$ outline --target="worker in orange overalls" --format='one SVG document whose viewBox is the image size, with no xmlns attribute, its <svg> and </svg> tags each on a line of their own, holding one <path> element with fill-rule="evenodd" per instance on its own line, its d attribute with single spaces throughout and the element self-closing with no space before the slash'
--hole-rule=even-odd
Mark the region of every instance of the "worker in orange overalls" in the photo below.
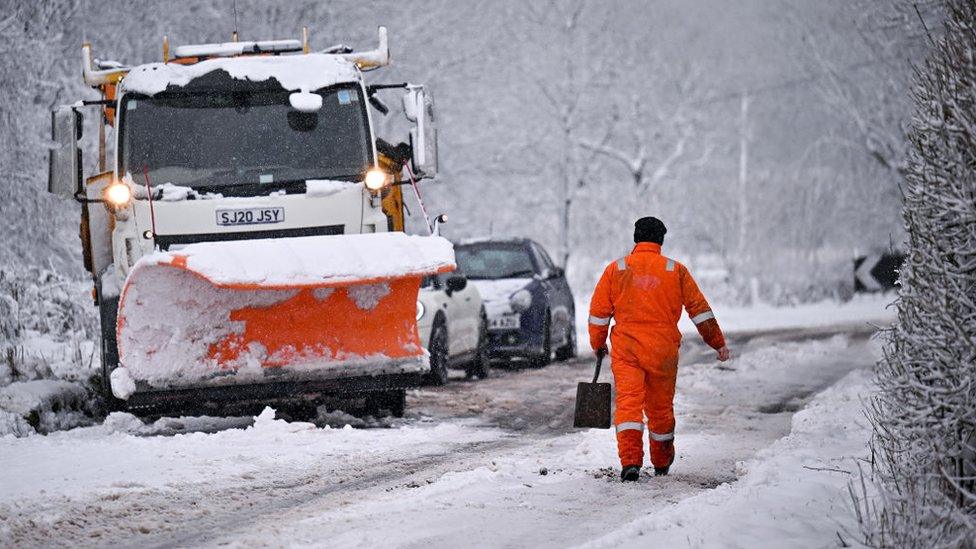
<svg viewBox="0 0 976 549">
<path fill-rule="evenodd" d="M 611 365 L 616 387 L 616 408 L 614 421 L 623 481 L 638 481 L 643 460 L 643 428 L 646 414 L 651 459 L 656 475 L 666 475 L 674 459 L 674 426 L 673 401 L 681 336 L 677 326 L 684 306 L 705 342 L 717 351 L 719 361 L 727 361 L 730 356 L 723 334 L 708 303 L 685 266 L 660 254 L 666 227 L 658 218 L 646 217 L 636 220 L 632 253 L 607 265 L 591 299 L 589 325 L 590 344 L 597 354 L 605 354 L 610 321 L 615 320 L 612 336 Z"/>
</svg>

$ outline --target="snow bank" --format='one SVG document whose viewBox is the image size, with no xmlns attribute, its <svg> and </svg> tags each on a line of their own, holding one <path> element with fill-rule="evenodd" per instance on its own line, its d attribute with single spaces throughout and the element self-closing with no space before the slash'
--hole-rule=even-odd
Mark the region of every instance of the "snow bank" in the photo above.
<svg viewBox="0 0 976 549">
<path fill-rule="evenodd" d="M 201 488 L 256 486 L 277 479 L 312 473 L 325 477 L 360 468 L 371 473 L 403 460 L 451 450 L 455 445 L 498 438 L 497 431 L 452 424 L 404 426 L 372 430 L 316 428 L 306 423 L 288 423 L 274 419 L 273 412 L 267 411 L 256 418 L 164 418 L 148 426 L 130 414 L 114 413 L 101 425 L 60 432 L 43 437 L 3 438 L 0 462 L 4 482 L 0 482 L 0 506 L 36 501 L 44 506 L 65 504 L 77 499 L 97 501 L 100 496 L 152 489 L 186 491 L 199 496 Z"/>
<path fill-rule="evenodd" d="M 883 294 L 862 294 L 847 302 L 830 300 L 789 307 L 776 307 L 767 305 L 745 306 L 733 306 L 720 303 L 711 303 L 712 308 L 723 330 L 727 335 L 741 333 L 807 328 L 855 327 L 867 327 L 871 325 L 886 326 L 892 323 L 897 315 L 892 303 L 895 296 Z M 577 295 L 576 324 L 578 342 L 589 342 L 587 327 L 590 295 Z M 697 329 L 684 312 L 678 326 L 683 336 L 698 339 Z"/>
<path fill-rule="evenodd" d="M 120 83 L 124 89 L 152 96 L 163 91 L 169 86 L 185 86 L 193 79 L 218 70 L 225 70 L 232 78 L 257 82 L 275 78 L 285 90 L 299 90 L 308 92 L 341 83 L 358 81 L 359 73 L 354 64 L 337 56 L 322 54 L 257 57 L 245 57 L 207 60 L 191 65 L 183 65 L 171 63 L 150 63 L 133 68 Z"/>
<path fill-rule="evenodd" d="M 78 383 L 60 380 L 44 379 L 22 382 L 15 382 L 0 389 L 0 436 L 11 434 L 18 436 L 24 436 L 35 432 L 46 433 L 58 430 L 91 424 L 89 395 L 87 390 Z"/>
<path fill-rule="evenodd" d="M 777 329 L 808 328 L 871 323 L 881 325 L 891 324 L 896 317 L 896 312 L 892 304 L 896 296 L 888 294 L 859 294 L 851 300 L 843 303 L 831 300 L 788 307 L 776 307 L 762 304 L 749 307 L 742 307 L 713 304 L 713 310 L 724 331 L 733 333 Z M 687 314 L 683 316 L 679 327 L 683 333 L 697 333 Z"/>
<path fill-rule="evenodd" d="M 217 285 L 257 285 L 270 288 L 295 288 L 311 286 L 334 285 L 409 275 L 431 274 L 455 268 L 453 246 L 448 240 L 439 237 L 408 235 L 398 232 L 236 241 L 192 244 L 172 252 L 159 252 L 142 257 L 133 268 L 130 280 L 138 270 L 151 266 L 174 264 L 185 260 L 185 267 Z"/>
<path fill-rule="evenodd" d="M 735 484 L 726 484 L 615 529 L 613 533 L 583 547 L 646 547 L 650 541 L 656 546 L 731 547 L 761 547 L 765 546 L 818 547 L 832 546 L 842 539 L 849 543 L 857 530 L 847 491 L 848 483 L 857 469 L 855 459 L 866 456 L 870 429 L 862 415 L 861 396 L 873 390 L 872 376 L 864 371 L 856 371 L 828 390 L 820 394 L 804 409 L 794 415 L 790 434 L 759 453 L 755 459 L 738 464 L 740 478 Z"/>
</svg>

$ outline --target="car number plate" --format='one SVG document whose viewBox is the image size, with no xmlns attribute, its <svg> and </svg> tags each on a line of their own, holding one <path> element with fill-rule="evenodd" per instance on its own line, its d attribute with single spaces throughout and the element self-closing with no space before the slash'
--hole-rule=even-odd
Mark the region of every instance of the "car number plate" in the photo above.
<svg viewBox="0 0 976 549">
<path fill-rule="evenodd" d="M 495 317 L 489 320 L 489 329 L 494 330 L 499 330 L 520 329 L 520 315 L 507 315 Z"/>
<path fill-rule="evenodd" d="M 217 225 L 224 226 L 248 225 L 257 224 L 269 224 L 280 223 L 284 221 L 284 207 L 265 207 L 263 208 L 223 209 L 216 210 L 216 219 Z"/>
</svg>

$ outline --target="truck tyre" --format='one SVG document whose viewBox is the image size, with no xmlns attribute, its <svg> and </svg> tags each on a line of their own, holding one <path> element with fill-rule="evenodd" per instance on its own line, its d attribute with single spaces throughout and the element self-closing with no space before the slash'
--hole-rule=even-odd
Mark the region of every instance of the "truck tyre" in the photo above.
<svg viewBox="0 0 976 549">
<path fill-rule="evenodd" d="M 431 371 L 425 375 L 424 381 L 425 385 L 442 386 L 448 382 L 448 331 L 442 320 L 438 319 L 432 329 L 430 341 L 428 347 L 430 365 Z"/>
<path fill-rule="evenodd" d="M 296 403 L 296 404 L 281 406 L 275 410 L 275 418 L 281 420 L 292 422 L 312 422 L 317 418 L 318 412 L 317 407 L 310 403 Z"/>
<path fill-rule="evenodd" d="M 467 377 L 471 378 L 476 377 L 480 379 L 485 379 L 490 377 L 490 357 L 487 324 L 487 316 L 482 309 L 479 322 L 479 333 L 475 357 L 466 370 Z"/>
<path fill-rule="evenodd" d="M 391 390 L 372 392 L 366 398 L 364 414 L 376 418 L 381 417 L 380 411 L 387 410 L 391 416 L 398 418 L 403 418 L 405 411 L 405 389 L 395 389 Z"/>
<path fill-rule="evenodd" d="M 398 389 L 386 392 L 383 399 L 384 406 L 383 407 L 387 409 L 393 417 L 402 418 L 405 413 L 405 389 Z"/>
<path fill-rule="evenodd" d="M 110 379 L 111 373 L 119 366 L 116 325 L 119 297 L 107 298 L 100 295 L 99 303 L 101 355 L 102 394 L 104 404 L 108 412 L 123 410 L 125 406 L 124 401 L 116 398 L 112 392 Z"/>
<path fill-rule="evenodd" d="M 567 327 L 566 343 L 556 351 L 555 356 L 556 361 L 565 361 L 574 358 L 577 354 L 577 344 L 576 331 L 574 326 L 571 322 L 568 328 Z"/>
</svg>

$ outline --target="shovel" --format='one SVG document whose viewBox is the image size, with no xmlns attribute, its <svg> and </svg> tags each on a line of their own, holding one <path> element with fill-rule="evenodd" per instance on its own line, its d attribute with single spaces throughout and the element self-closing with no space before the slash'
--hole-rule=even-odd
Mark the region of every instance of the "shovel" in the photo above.
<svg viewBox="0 0 976 549">
<path fill-rule="evenodd" d="M 597 383 L 601 366 L 605 353 L 598 353 L 593 383 L 578 382 L 574 420 L 574 428 L 601 428 L 605 429 L 611 427 L 611 383 Z"/>
</svg>

